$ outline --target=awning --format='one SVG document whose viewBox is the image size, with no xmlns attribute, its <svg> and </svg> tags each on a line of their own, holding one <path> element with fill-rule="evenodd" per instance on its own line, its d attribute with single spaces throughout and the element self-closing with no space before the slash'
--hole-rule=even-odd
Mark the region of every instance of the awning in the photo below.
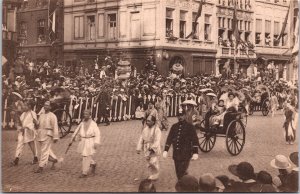
<svg viewBox="0 0 300 194">
<path fill-rule="evenodd" d="M 287 55 L 282 55 L 266 54 L 260 54 L 256 53 L 257 57 L 257 59 L 268 60 L 283 60 L 287 61 L 290 60 L 291 56 Z"/>
</svg>

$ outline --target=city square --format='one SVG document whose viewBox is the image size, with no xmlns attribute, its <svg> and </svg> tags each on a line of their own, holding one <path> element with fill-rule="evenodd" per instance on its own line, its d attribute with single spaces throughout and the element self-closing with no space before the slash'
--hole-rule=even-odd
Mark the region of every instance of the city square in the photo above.
<svg viewBox="0 0 300 194">
<path fill-rule="evenodd" d="M 299 5 L 297 0 L 4 0 L 2 4 L 2 123 L 2 192 L 206 192 L 299 192 L 298 146 L 299 72 Z"/>
<path fill-rule="evenodd" d="M 137 192 L 138 187 L 140 180 L 146 178 L 147 174 L 147 170 L 146 165 L 142 156 L 137 154 L 135 150 L 139 134 L 142 126 L 141 121 L 125 121 L 113 123 L 109 126 L 98 125 L 101 131 L 102 143 L 95 158 L 99 165 L 95 177 L 91 177 L 86 180 L 79 179 L 81 164 L 81 159 L 78 153 L 76 153 L 77 144 L 74 144 L 66 156 L 64 153 L 70 138 L 69 134 L 52 147 L 59 157 L 64 157 L 64 161 L 57 165 L 57 169 L 52 170 L 48 167 L 43 174 L 34 174 L 34 169 L 38 166 L 30 164 L 31 160 L 31 154 L 27 146 L 22 156 L 19 166 L 15 167 L 9 167 L 9 161 L 13 159 L 11 156 L 15 149 L 16 141 L 16 133 L 13 131 L 3 131 L 2 136 L 2 156 L 3 191 L 8 192 L 82 192 Z M 287 155 L 298 150 L 298 141 L 293 145 L 286 145 L 284 139 L 282 126 L 283 116 L 280 110 L 274 118 L 268 117 L 264 117 L 259 113 L 249 117 L 249 122 L 246 129 L 246 142 L 245 147 L 241 154 L 237 156 L 231 156 L 226 150 L 224 138 L 218 138 L 216 145 L 210 153 L 199 153 L 199 159 L 192 162 L 189 168 L 189 173 L 197 177 L 204 173 L 213 173 L 215 176 L 224 174 L 234 178 L 227 169 L 230 164 L 235 164 L 246 160 L 252 164 L 257 172 L 261 170 L 266 170 L 274 175 L 278 172 L 270 166 L 270 161 L 278 154 Z M 175 192 L 176 178 L 173 161 L 170 153 L 167 159 L 160 158 L 161 173 L 159 180 L 155 183 L 158 192 Z M 163 132 L 162 139 L 162 146 L 164 146 L 166 136 L 168 132 Z M 169 118 L 172 123 L 176 122 L 176 118 Z"/>
</svg>

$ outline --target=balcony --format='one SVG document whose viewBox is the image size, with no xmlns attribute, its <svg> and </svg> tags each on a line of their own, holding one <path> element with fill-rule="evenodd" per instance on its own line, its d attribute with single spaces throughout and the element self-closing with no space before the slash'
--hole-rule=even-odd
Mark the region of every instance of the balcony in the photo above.
<svg viewBox="0 0 300 194">
<path fill-rule="evenodd" d="M 9 31 L 5 30 L 2 30 L 2 39 L 4 40 L 17 41 L 17 36 L 16 32 Z"/>
<path fill-rule="evenodd" d="M 234 48 L 230 47 L 222 47 L 222 46 L 217 49 L 217 55 L 215 56 L 219 57 L 234 58 L 234 57 L 239 58 L 256 58 L 256 56 L 254 50 L 246 49 L 237 49 L 235 53 L 235 51 Z"/>
</svg>

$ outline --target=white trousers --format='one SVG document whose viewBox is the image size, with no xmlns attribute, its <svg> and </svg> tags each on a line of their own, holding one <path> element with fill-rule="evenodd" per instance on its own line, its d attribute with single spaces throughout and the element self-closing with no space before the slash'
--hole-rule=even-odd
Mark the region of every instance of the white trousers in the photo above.
<svg viewBox="0 0 300 194">
<path fill-rule="evenodd" d="M 18 132 L 17 142 L 17 146 L 16 150 L 15 157 L 20 157 L 21 154 L 24 148 L 25 144 L 31 143 L 32 142 L 24 143 L 24 137 L 22 133 L 23 132 Z M 36 153 L 35 151 L 34 156 L 37 156 L 37 153 L 36 144 L 34 140 L 34 146 Z"/>
<path fill-rule="evenodd" d="M 154 180 L 158 179 L 159 175 L 159 164 L 158 157 L 156 156 L 152 156 L 150 157 L 146 157 L 147 164 L 149 176 L 148 179 L 153 180 Z"/>
<path fill-rule="evenodd" d="M 56 155 L 53 152 L 51 148 L 52 142 L 52 137 L 48 136 L 46 140 L 44 141 L 40 141 L 41 153 L 39 164 L 39 167 L 44 167 L 46 166 L 48 162 L 49 156 L 53 158 L 53 159 L 57 159 Z"/>
<path fill-rule="evenodd" d="M 82 165 L 82 174 L 83 174 L 87 175 L 91 164 L 96 164 L 96 162 L 94 160 L 92 155 L 88 155 L 90 156 L 83 156 Z"/>
</svg>

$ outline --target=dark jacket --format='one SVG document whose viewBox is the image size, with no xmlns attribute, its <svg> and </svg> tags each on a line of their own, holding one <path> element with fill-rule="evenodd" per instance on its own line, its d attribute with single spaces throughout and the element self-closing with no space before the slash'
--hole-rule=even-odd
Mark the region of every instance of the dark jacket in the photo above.
<svg viewBox="0 0 300 194">
<path fill-rule="evenodd" d="M 195 130 L 193 125 L 188 123 L 185 121 L 181 122 L 179 122 L 174 124 L 171 128 L 167 138 L 165 147 L 165 151 L 168 151 L 172 144 L 173 146 L 173 159 L 176 160 L 180 161 L 185 160 L 190 160 L 193 154 L 197 154 L 198 152 L 198 138 Z"/>
</svg>

